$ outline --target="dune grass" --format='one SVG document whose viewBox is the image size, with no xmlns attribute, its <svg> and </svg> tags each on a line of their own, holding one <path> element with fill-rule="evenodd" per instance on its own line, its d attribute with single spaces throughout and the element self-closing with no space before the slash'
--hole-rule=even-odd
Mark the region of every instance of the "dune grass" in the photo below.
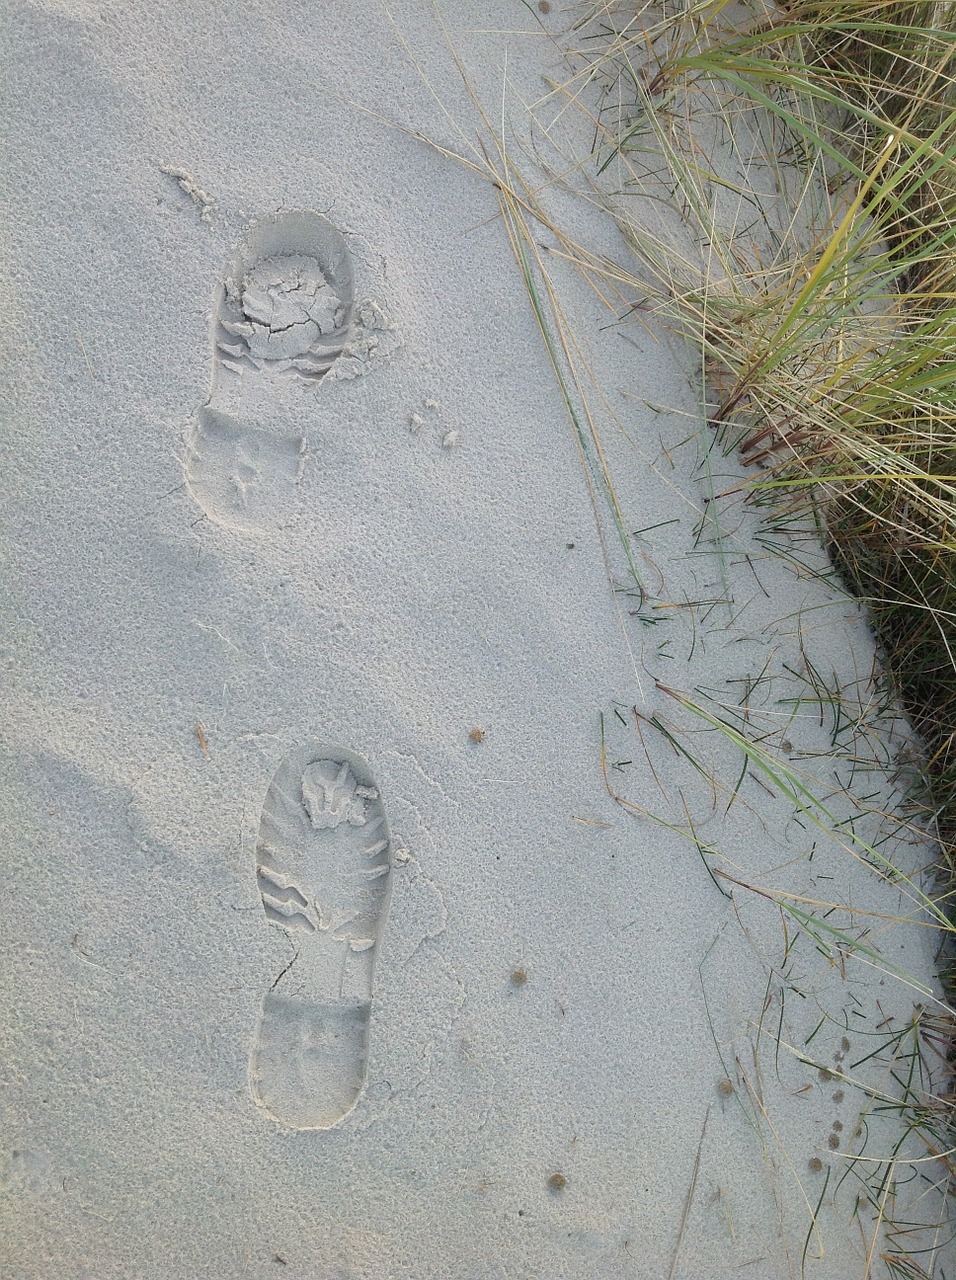
<svg viewBox="0 0 956 1280">
<path fill-rule="evenodd" d="M 956 5 L 914 0 L 797 0 L 775 9 L 718 0 L 654 7 L 606 1 L 586 7 L 572 36 L 570 77 L 551 86 L 548 102 L 587 116 L 594 140 L 590 155 L 569 154 L 542 122 L 533 182 L 502 121 L 491 119 L 457 63 L 480 119 L 477 137 L 458 128 L 460 152 L 414 135 L 490 182 L 572 426 L 595 509 L 615 599 L 648 626 L 657 620 L 598 425 L 607 404 L 562 304 L 552 267 L 557 258 L 578 268 L 622 324 L 664 321 L 697 352 L 709 429 L 716 443 L 752 466 L 746 495 L 767 510 L 768 548 L 795 559 L 790 528 L 822 535 L 848 586 L 865 600 L 898 696 L 924 743 L 925 757 L 913 777 L 927 781 L 917 821 L 863 806 L 848 818 L 829 808 L 814 772 L 800 772 L 756 733 L 752 714 L 657 684 L 684 719 L 632 713 L 652 774 L 654 734 L 733 806 L 746 774 L 768 785 L 801 819 L 900 891 L 901 916 L 883 917 L 739 877 L 723 853 L 702 839 L 687 806 L 664 816 L 625 798 L 623 780 L 633 743 L 612 759 L 602 725 L 601 758 L 608 794 L 626 810 L 685 835 L 725 899 L 738 890 L 770 901 L 797 933 L 839 966 L 851 955 L 912 986 L 866 939 L 903 920 L 953 937 L 952 897 L 956 891 L 956 78 Z M 891 1276 L 930 1275 L 918 1225 L 898 1220 L 896 1194 L 901 1182 L 952 1177 L 953 1099 L 939 1096 L 926 1063 L 953 1053 L 953 1023 L 945 1005 L 923 988 L 910 1025 L 889 1030 L 863 1062 L 880 1055 L 887 1087 L 875 1088 L 848 1068 L 840 1078 L 866 1098 L 863 1127 L 888 1112 L 903 1119 L 902 1138 L 891 1152 L 859 1150 L 842 1172 L 872 1211 L 866 1275 L 879 1254 Z M 568 236 L 548 210 L 547 188 L 565 183 L 611 212 L 634 253 L 632 262 L 612 263 Z M 940 849 L 937 887 L 897 869 L 883 852 L 882 821 L 918 846 L 928 825 Z M 806 696 L 833 720 L 833 757 L 855 757 L 860 712 L 809 669 Z M 715 735 L 740 761 L 728 778 L 716 773 L 696 749 L 700 731 Z M 779 1145 L 772 1120 L 743 1072 L 753 1127 Z M 825 1073 L 833 1068 L 774 1032 L 775 1048 Z M 817 1230 L 812 1198 L 795 1168 L 792 1175 L 808 1209 L 808 1249 Z M 956 969 L 943 973 L 953 1002 Z"/>
<path fill-rule="evenodd" d="M 701 351 L 710 402 L 710 426 L 755 468 L 749 490 L 758 501 L 812 510 L 845 581 L 865 601 L 896 688 L 927 749 L 928 804 L 941 850 L 940 870 L 952 887 L 956 856 L 956 5 L 925 0 L 793 0 L 778 9 L 734 11 L 719 1 L 690 6 L 679 17 L 635 20 L 633 6 L 602 5 L 578 31 L 586 78 L 599 84 L 604 109 L 595 119 L 595 161 L 640 265 L 637 274 L 659 311 Z M 626 194 L 635 186 L 657 188 L 679 211 L 679 227 L 671 238 L 633 218 Z"/>
<path fill-rule="evenodd" d="M 956 5 L 913 0 L 794 0 L 780 7 L 712 1 L 665 7 L 607 2 L 589 7 L 577 26 L 576 74 L 552 88 L 551 98 L 588 113 L 594 138 L 589 171 L 579 155 L 562 153 L 551 174 L 585 184 L 587 197 L 607 207 L 633 250 L 633 264 L 611 264 L 560 234 L 495 134 L 498 160 L 488 165 L 522 276 L 563 387 L 570 369 L 590 430 L 578 440 L 602 455 L 588 479 L 621 510 L 592 416 L 586 410 L 587 380 L 537 242 L 543 228 L 558 242 L 549 252 L 574 262 L 625 323 L 663 320 L 699 354 L 703 397 L 714 442 L 751 466 L 746 498 L 766 509 L 768 549 L 797 561 L 793 536 L 822 537 L 845 583 L 866 604 L 893 688 L 919 735 L 923 756 L 911 770 L 909 812 L 882 810 L 851 789 L 843 796 L 851 811 L 839 817 L 820 796 L 818 775 L 801 773 L 766 747 L 748 712 L 713 706 L 656 682 L 685 714 L 682 722 L 631 710 L 653 775 L 653 733 L 733 806 L 745 775 L 769 785 L 784 804 L 900 893 L 899 915 L 877 913 L 867 922 L 847 904 L 806 896 L 729 873 L 726 852 L 703 840 L 683 799 L 665 815 L 625 797 L 622 780 L 635 744 L 610 761 L 602 722 L 601 755 L 607 793 L 626 810 L 685 835 L 725 898 L 737 890 L 771 901 L 785 921 L 786 954 L 800 935 L 838 967 L 851 955 L 918 993 L 911 1025 L 895 1027 L 840 1078 L 866 1099 L 856 1137 L 861 1145 L 838 1176 L 870 1210 L 865 1276 L 924 1277 L 934 1274 L 947 1234 L 945 1201 L 934 1232 L 909 1219 L 898 1193 L 908 1184 L 944 1193 L 954 1176 L 954 1097 L 939 1088 L 939 1064 L 954 1057 L 956 841 L 956 78 Z M 807 694 L 833 722 L 832 757 L 854 759 L 851 770 L 890 749 L 883 728 L 810 668 Z M 944 1001 L 890 964 L 866 941 L 905 921 L 941 936 Z M 740 1060 L 736 1061 L 754 1128 L 778 1148 L 809 1211 L 804 1266 L 817 1237 L 817 1212 Z M 906 876 L 882 850 L 898 841 L 918 848 L 928 829 L 940 854 L 932 875 Z M 737 778 L 714 771 L 695 749 L 701 728 L 740 754 Z M 826 1063 L 762 1025 L 753 1032 L 831 1079 Z M 893 1149 L 870 1148 L 871 1130 L 889 1115 L 900 1126 Z M 655 614 L 629 554 L 635 587 L 613 589 L 638 598 L 636 614 L 649 623 Z M 855 1074 L 865 1062 L 880 1062 L 886 1084 L 876 1088 Z M 782 1027 L 786 981 L 776 994 Z M 857 822 L 876 833 L 871 841 L 856 834 Z"/>
<path fill-rule="evenodd" d="M 578 73 L 555 91 L 577 102 L 594 97 L 594 181 L 635 253 L 634 279 L 654 313 L 698 350 L 709 426 L 720 444 L 753 468 L 747 494 L 775 521 L 818 528 L 846 585 L 864 600 L 897 695 L 921 739 L 925 757 L 913 775 L 923 817 L 940 850 L 933 893 L 905 880 L 913 920 L 953 939 L 956 884 L 956 4 L 914 0 L 790 0 L 778 7 L 708 0 L 671 11 L 611 3 L 591 6 L 578 25 Z M 893 1058 L 894 1097 L 873 1097 L 872 1107 L 902 1114 L 906 1133 L 953 1177 L 953 1096 L 928 1099 L 922 1070 L 927 1056 L 954 1058 L 953 1021 L 946 1009 L 919 1006 L 913 1028 L 882 1052 Z M 754 738 L 752 729 L 674 690 L 664 689 L 685 711 L 738 748 L 745 770 L 761 774 L 811 822 L 844 841 L 839 825 L 804 780 Z M 718 888 L 740 887 L 767 897 L 824 950 L 860 953 L 861 938 L 845 934 L 836 906 L 741 881 L 722 868 L 720 851 L 699 841 L 689 815 L 659 820 L 688 836 Z M 879 1253 L 891 1276 L 926 1276 L 906 1225 L 894 1220 L 895 1159 L 853 1167 L 883 1233 L 872 1231 L 866 1275 Z M 890 881 L 897 874 L 878 849 L 851 836 L 844 847 Z M 699 770 L 675 724 L 645 722 Z M 951 1007 L 956 993 L 952 946 L 943 950 L 941 975 Z M 637 809 L 609 778 L 601 734 L 607 791 L 626 808 Z M 646 217 L 646 196 L 658 199 L 655 218 Z M 715 779 L 715 788 L 736 797 L 734 785 Z"/>
</svg>

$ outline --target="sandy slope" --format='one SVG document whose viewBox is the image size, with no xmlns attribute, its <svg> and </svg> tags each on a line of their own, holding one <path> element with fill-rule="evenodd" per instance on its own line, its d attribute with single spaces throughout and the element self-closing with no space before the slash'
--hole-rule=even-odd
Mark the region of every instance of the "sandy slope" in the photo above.
<svg viewBox="0 0 956 1280">
<path fill-rule="evenodd" d="M 659 334 L 610 332 L 600 303 L 570 271 L 556 278 L 625 432 L 603 423 L 630 529 L 657 527 L 635 542 L 650 601 L 614 593 L 577 447 L 487 181 L 354 106 L 356 102 L 459 150 L 479 124 L 427 3 L 358 7 L 311 3 L 200 5 L 21 0 L 10 8 L 13 198 L 6 311 L 15 357 L 5 446 L 7 701 L 3 1213 L 5 1273 L 25 1278 L 362 1277 L 755 1277 L 799 1276 L 809 1217 L 826 1185 L 805 1274 L 835 1280 L 862 1274 L 868 1215 L 852 1220 L 858 1184 L 844 1159 L 865 1112 L 868 1156 L 886 1155 L 902 1135 L 897 1114 L 876 1115 L 866 1088 L 892 1093 L 915 1003 L 932 997 L 887 975 L 871 955 L 842 955 L 752 892 L 723 896 L 686 831 L 689 814 L 709 863 L 749 882 L 894 914 L 905 899 L 758 778 L 746 778 L 733 807 L 659 732 L 668 727 L 732 790 L 741 758 L 655 682 L 739 706 L 747 693 L 766 746 L 806 774 L 841 821 L 860 804 L 859 839 L 884 839 L 905 737 L 870 682 L 874 650 L 858 610 L 830 583 L 820 550 L 774 536 L 806 569 L 771 548 L 755 514 L 728 497 L 712 525 L 703 498 L 732 487 L 736 464 L 707 453 L 691 362 Z M 558 55 L 522 4 L 456 5 L 454 37 L 490 110 L 520 119 Z M 931 986 L 932 934 L 869 924 L 871 952 Z M 555 193 L 555 214 L 613 255 L 624 253 L 606 219 Z M 601 715 L 613 788 L 672 827 L 615 805 L 601 780 Z M 879 849 L 913 870 L 927 853 L 892 831 Z M 841 694 L 840 723 L 812 687 L 811 670 Z M 405 34 L 448 112 L 424 88 L 395 29 Z M 601 519 L 615 583 L 626 581 L 605 515 Z M 860 937 L 868 919 L 842 914 L 838 927 Z"/>
</svg>

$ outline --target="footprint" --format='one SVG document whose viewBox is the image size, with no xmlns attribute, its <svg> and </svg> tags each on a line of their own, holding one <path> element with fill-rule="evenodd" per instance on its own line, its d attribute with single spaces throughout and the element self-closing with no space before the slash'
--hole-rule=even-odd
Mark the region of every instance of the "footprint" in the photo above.
<svg viewBox="0 0 956 1280">
<path fill-rule="evenodd" d="M 354 753 L 310 744 L 290 754 L 276 773 L 264 801 L 257 843 L 257 881 L 266 918 L 286 932 L 294 948 L 294 957 L 264 998 L 250 1065 L 251 1090 L 257 1105 L 274 1119 L 295 1129 L 329 1129 L 353 1110 L 365 1085 L 374 964 L 388 906 L 391 875 L 390 837 L 379 793 L 366 765 Z"/>
<path fill-rule="evenodd" d="M 324 217 L 307 211 L 284 213 L 250 228 L 234 265 L 216 296 L 212 326 L 213 362 L 212 388 L 208 402 L 199 410 L 188 444 L 184 468 L 188 490 L 209 518 L 228 527 L 252 532 L 268 526 L 281 512 L 301 473 L 306 438 L 298 432 L 286 433 L 272 425 L 283 400 L 283 382 L 316 383 L 326 375 L 347 346 L 355 312 L 351 257 L 343 236 Z"/>
</svg>

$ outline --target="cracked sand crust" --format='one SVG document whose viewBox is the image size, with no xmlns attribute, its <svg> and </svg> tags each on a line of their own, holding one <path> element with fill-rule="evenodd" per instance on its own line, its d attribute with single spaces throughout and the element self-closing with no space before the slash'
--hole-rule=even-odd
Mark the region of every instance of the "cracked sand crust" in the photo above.
<svg viewBox="0 0 956 1280">
<path fill-rule="evenodd" d="M 347 305 L 328 282 L 317 259 L 306 255 L 280 255 L 259 261 L 243 280 L 240 297 L 234 286 L 228 293 L 229 308 L 237 318 L 222 318 L 222 326 L 228 333 L 243 340 L 249 356 L 255 361 L 293 360 L 310 354 L 318 341 L 343 329 L 347 321 Z"/>
</svg>

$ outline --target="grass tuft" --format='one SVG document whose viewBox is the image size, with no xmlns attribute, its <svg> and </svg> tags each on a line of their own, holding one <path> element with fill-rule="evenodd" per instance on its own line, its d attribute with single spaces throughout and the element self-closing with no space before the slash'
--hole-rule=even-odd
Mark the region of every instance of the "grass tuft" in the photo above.
<svg viewBox="0 0 956 1280">
<path fill-rule="evenodd" d="M 593 7 L 578 28 L 579 66 L 575 94 L 584 82 L 599 86 L 603 106 L 594 118 L 596 166 L 613 212 L 637 255 L 636 275 L 655 310 L 700 350 L 713 432 L 754 467 L 750 493 L 776 510 L 811 511 L 845 582 L 865 603 L 899 696 L 926 747 L 927 807 L 941 848 L 940 872 L 950 887 L 956 884 L 956 3 L 926 0 L 791 0 L 776 8 L 734 5 L 715 0 L 654 21 L 649 8 L 607 4 Z M 635 192 L 654 192 L 675 215 L 662 228 L 643 219 Z M 956 970 L 945 975 L 956 995 Z"/>
</svg>

